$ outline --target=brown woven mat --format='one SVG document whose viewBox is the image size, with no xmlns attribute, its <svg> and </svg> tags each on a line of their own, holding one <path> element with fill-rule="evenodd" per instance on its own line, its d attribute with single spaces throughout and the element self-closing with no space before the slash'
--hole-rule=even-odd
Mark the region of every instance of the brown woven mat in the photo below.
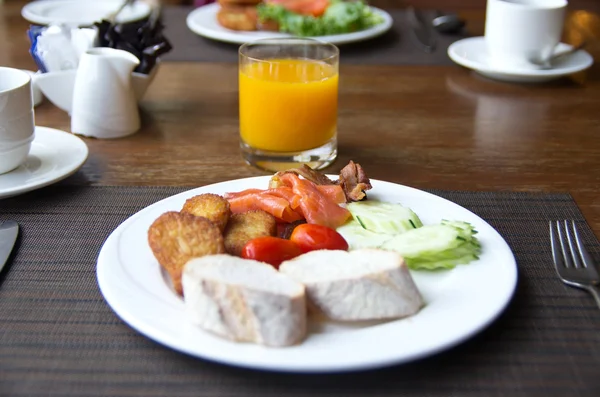
<svg viewBox="0 0 600 397">
<path fill-rule="evenodd" d="M 447 55 L 447 48 L 453 42 L 465 36 L 458 35 L 437 35 L 437 49 L 432 53 L 426 53 L 413 43 L 410 39 L 406 13 L 403 9 L 389 11 L 394 21 L 392 29 L 382 36 L 364 42 L 348 44 L 340 46 L 340 63 L 345 64 L 375 64 L 408 65 L 449 65 L 453 63 Z M 172 7 L 163 8 L 162 16 L 165 27 L 165 35 L 173 45 L 173 50 L 162 58 L 166 61 L 219 62 L 232 63 L 238 63 L 237 44 L 224 43 L 204 38 L 193 33 L 186 25 L 186 17 L 194 9 L 189 7 Z M 428 15 L 433 18 L 433 12 Z"/>
<path fill-rule="evenodd" d="M 58 185 L 10 199 L 0 200 L 0 219 L 14 219 L 22 225 L 22 231 L 16 253 L 0 278 L 0 396 L 259 396 L 263 397 L 302 396 L 531 396 L 600 396 L 600 312 L 588 293 L 563 286 L 555 276 L 548 244 L 547 221 L 551 219 L 576 219 L 593 258 L 600 261 L 600 245 L 589 229 L 575 203 L 568 194 L 435 192 L 477 213 L 499 231 L 509 243 L 517 258 L 520 278 L 516 295 L 506 311 L 496 322 L 477 336 L 453 349 L 417 362 L 369 372 L 329 375 L 302 375 L 255 372 L 211 363 L 175 352 L 138 334 L 120 320 L 105 303 L 97 287 L 95 269 L 98 252 L 105 239 L 121 222 L 140 209 L 185 189 L 170 187 L 78 187 Z M 480 282 L 494 283 L 494 278 Z"/>
</svg>

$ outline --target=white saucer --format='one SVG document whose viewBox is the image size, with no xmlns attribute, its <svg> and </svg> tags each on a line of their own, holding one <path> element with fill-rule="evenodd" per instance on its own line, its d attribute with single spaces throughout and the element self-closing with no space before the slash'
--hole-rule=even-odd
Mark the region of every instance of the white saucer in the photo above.
<svg viewBox="0 0 600 397">
<path fill-rule="evenodd" d="M 50 128 L 35 126 L 35 138 L 32 144 L 30 152 L 25 163 L 14 170 L 4 174 L 0 174 L 0 199 L 13 196 L 44 187 L 59 181 L 75 173 L 87 159 L 88 151 L 87 145 L 79 138 L 67 132 Z"/>
<path fill-rule="evenodd" d="M 578 51 L 560 61 L 551 69 L 527 69 L 521 68 L 507 69 L 496 66 L 489 63 L 484 37 L 476 37 L 459 40 L 453 43 L 448 49 L 448 54 L 451 59 L 458 64 L 471 69 L 482 75 L 493 79 L 512 82 L 543 82 L 559 78 L 563 76 L 582 71 L 590 67 L 593 63 L 593 59 L 591 55 L 583 50 Z M 560 43 L 555 50 L 561 52 L 571 48 L 569 44 Z"/>
<path fill-rule="evenodd" d="M 111 13 L 117 10 L 123 2 L 123 0 L 39 0 L 28 3 L 24 6 L 21 13 L 24 18 L 29 21 L 36 24 L 45 25 L 56 23 L 61 23 L 78 26 L 89 26 L 96 22 L 98 22 Z M 140 20 L 148 16 L 151 12 L 151 8 L 149 4 L 141 1 L 136 1 L 130 6 L 124 8 L 119 14 L 116 19 L 117 22 L 124 23 Z"/>
</svg>

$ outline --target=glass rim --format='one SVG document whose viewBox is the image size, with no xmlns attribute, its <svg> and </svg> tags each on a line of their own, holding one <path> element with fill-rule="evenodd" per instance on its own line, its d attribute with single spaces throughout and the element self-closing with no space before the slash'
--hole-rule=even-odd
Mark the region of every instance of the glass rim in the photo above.
<svg viewBox="0 0 600 397">
<path fill-rule="evenodd" d="M 245 50 L 253 46 L 274 44 L 295 45 L 317 45 L 329 48 L 333 52 L 331 55 L 312 59 L 310 60 L 319 61 L 327 61 L 335 58 L 339 58 L 339 48 L 333 44 L 313 38 L 295 37 L 283 37 L 279 38 L 275 37 L 259 39 L 244 43 L 239 47 L 238 52 L 239 56 L 257 62 L 272 62 L 271 60 L 254 57 L 244 53 Z"/>
</svg>

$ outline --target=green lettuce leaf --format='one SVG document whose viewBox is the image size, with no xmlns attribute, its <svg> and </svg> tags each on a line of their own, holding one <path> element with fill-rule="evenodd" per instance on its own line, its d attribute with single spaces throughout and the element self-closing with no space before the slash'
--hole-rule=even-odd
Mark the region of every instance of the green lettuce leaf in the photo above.
<svg viewBox="0 0 600 397">
<path fill-rule="evenodd" d="M 292 34 L 298 36 L 319 36 L 340 34 L 353 32 L 367 29 L 383 22 L 383 18 L 380 15 L 373 13 L 372 9 L 362 1 L 347 1 L 333 0 L 330 3 L 323 16 L 319 17 L 300 15 L 287 10 L 282 5 L 261 3 L 257 8 L 259 19 L 263 22 L 270 20 L 276 21 L 279 25 L 280 31 Z"/>
</svg>

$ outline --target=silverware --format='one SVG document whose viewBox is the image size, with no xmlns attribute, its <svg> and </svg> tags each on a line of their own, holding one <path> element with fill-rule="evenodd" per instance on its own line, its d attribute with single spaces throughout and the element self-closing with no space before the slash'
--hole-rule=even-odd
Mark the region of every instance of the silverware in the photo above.
<svg viewBox="0 0 600 397">
<path fill-rule="evenodd" d="M 561 60 L 582 49 L 586 44 L 586 42 L 582 42 L 568 50 L 563 51 L 555 54 L 546 60 L 542 61 L 538 60 L 530 60 L 530 62 L 545 69 L 551 69 L 557 61 Z"/>
<path fill-rule="evenodd" d="M 0 223 L 0 272 L 1 272 L 7 261 L 12 251 L 18 235 L 19 229 L 19 225 L 14 221 L 7 221 Z"/>
<path fill-rule="evenodd" d="M 413 7 L 408 7 L 408 14 L 411 38 L 418 46 L 426 52 L 430 53 L 434 51 L 436 46 L 436 38 L 435 33 L 429 21 L 427 21 L 423 14 Z"/>
<path fill-rule="evenodd" d="M 442 34 L 455 34 L 461 31 L 466 24 L 465 20 L 459 17 L 455 14 L 443 14 L 436 10 L 436 17 L 432 20 L 431 24 L 435 30 Z"/>
<path fill-rule="evenodd" d="M 555 267 L 558 274 L 562 281 L 567 285 L 579 288 L 586 290 L 592 294 L 599 308 L 600 308 L 600 294 L 597 287 L 600 283 L 600 279 L 598 271 L 591 257 L 586 250 L 581 241 L 574 221 L 571 221 L 571 231 L 569 226 L 569 222 L 566 219 L 564 222 L 556 221 L 556 223 L 550 222 L 550 234 L 552 251 Z"/>
</svg>

